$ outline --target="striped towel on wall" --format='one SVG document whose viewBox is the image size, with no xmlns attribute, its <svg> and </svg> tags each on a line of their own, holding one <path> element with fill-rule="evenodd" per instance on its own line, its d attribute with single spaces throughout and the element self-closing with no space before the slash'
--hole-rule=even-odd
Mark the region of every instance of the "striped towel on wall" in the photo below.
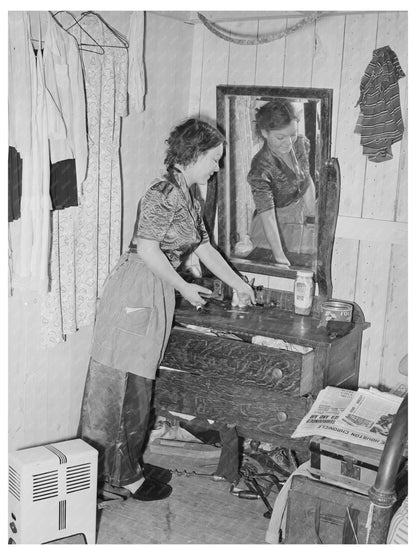
<svg viewBox="0 0 416 555">
<path fill-rule="evenodd" d="M 401 111 L 398 80 L 405 75 L 393 50 L 388 45 L 373 51 L 373 57 L 366 69 L 360 83 L 360 96 L 356 105 L 360 105 L 360 112 L 355 131 L 361 134 L 361 144 L 363 148 L 363 154 L 367 155 L 369 160 L 376 162 L 381 162 L 392 158 L 391 145 L 402 139 L 404 129 Z"/>
</svg>

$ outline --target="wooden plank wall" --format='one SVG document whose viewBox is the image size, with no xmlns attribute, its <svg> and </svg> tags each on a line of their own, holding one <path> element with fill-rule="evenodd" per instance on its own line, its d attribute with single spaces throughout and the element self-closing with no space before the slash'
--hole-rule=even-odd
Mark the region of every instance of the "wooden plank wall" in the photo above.
<svg viewBox="0 0 416 555">
<path fill-rule="evenodd" d="M 371 327 L 364 335 L 361 362 L 360 382 L 362 386 L 377 385 L 392 387 L 406 378 L 398 373 L 399 363 L 407 352 L 407 130 L 403 141 L 393 146 L 393 160 L 379 164 L 371 163 L 363 156 L 358 135 L 353 132 L 358 115 L 357 103 L 361 78 L 375 48 L 388 45 L 395 51 L 404 70 L 407 75 L 407 12 L 379 12 L 326 17 L 280 40 L 256 46 L 237 45 L 219 38 L 200 25 L 196 25 L 193 57 L 203 62 L 192 75 L 190 96 L 193 110 L 209 120 L 215 119 L 215 89 L 218 84 L 243 84 L 333 88 L 334 94 L 332 140 L 332 155 L 339 159 L 342 177 L 341 200 L 332 267 L 335 298 L 354 300 L 362 307 Z M 254 36 L 275 33 L 298 20 L 271 20 L 236 21 L 221 26 L 231 32 Z M 291 288 L 291 282 L 267 276 L 255 276 L 257 284 Z M 401 105 L 405 124 L 407 120 L 407 78 L 400 80 Z M 195 101 L 199 97 L 198 110 Z"/>
</svg>

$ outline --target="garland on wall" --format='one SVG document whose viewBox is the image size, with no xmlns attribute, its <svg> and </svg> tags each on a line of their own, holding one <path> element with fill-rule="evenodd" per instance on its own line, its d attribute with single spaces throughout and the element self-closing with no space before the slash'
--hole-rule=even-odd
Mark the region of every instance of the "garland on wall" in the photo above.
<svg viewBox="0 0 416 555">
<path fill-rule="evenodd" d="M 207 29 L 220 38 L 229 42 L 242 45 L 255 45 L 268 43 L 285 37 L 309 24 L 314 22 L 323 17 L 330 14 L 332 12 L 311 12 L 311 14 L 290 27 L 277 33 L 270 33 L 262 37 L 250 38 L 238 38 L 234 36 L 228 31 L 224 30 L 209 20 L 199 12 L 197 12 L 198 17 Z"/>
</svg>

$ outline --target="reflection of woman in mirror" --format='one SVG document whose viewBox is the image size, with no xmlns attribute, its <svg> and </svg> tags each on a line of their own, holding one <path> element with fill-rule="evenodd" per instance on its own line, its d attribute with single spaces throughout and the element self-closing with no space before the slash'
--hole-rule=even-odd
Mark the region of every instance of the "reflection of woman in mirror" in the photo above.
<svg viewBox="0 0 416 555">
<path fill-rule="evenodd" d="M 275 263 L 287 266 L 291 264 L 289 251 L 282 237 L 281 230 L 285 216 L 285 207 L 296 205 L 297 219 L 303 223 L 314 222 L 316 200 L 314 184 L 309 172 L 309 142 L 307 138 L 298 134 L 298 118 L 292 104 L 284 99 L 269 101 L 256 111 L 256 131 L 264 141 L 262 148 L 253 158 L 247 178 L 251 188 L 256 208 L 250 237 L 254 247 L 261 246 L 271 249 Z"/>
</svg>

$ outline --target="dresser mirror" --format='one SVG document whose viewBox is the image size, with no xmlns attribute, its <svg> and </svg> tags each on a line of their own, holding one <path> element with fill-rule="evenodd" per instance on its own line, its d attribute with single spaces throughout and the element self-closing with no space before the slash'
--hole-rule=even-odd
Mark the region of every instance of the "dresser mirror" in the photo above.
<svg viewBox="0 0 416 555">
<path fill-rule="evenodd" d="M 219 85 L 217 89 L 217 125 L 227 139 L 225 152 L 217 179 L 207 191 L 205 215 L 208 226 L 212 231 L 216 213 L 218 218 L 218 247 L 237 270 L 295 279 L 297 270 L 305 269 L 312 270 L 319 287 L 319 298 L 328 298 L 332 292 L 330 267 L 339 199 L 339 169 L 336 159 L 330 159 L 331 135 L 332 89 L 240 86 Z M 271 246 L 281 241 L 281 255 Z"/>
</svg>

